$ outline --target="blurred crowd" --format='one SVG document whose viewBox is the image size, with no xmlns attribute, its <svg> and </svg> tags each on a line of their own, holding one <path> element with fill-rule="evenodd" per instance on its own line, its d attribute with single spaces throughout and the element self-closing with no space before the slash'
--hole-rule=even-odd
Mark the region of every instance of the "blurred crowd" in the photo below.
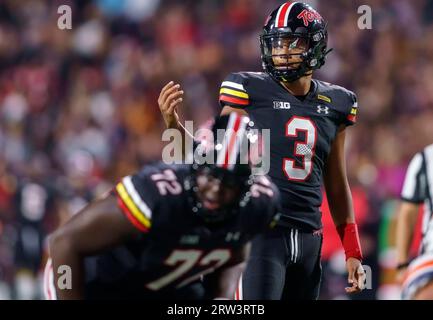
<svg viewBox="0 0 433 320">
<path fill-rule="evenodd" d="M 109 190 L 115 181 L 146 163 L 161 158 L 163 125 L 157 102 L 160 89 L 170 80 L 180 83 L 187 96 L 180 110 L 181 118 L 200 124 L 219 112 L 218 98 L 219 84 L 230 71 L 261 71 L 258 36 L 267 15 L 282 2 L 274 0 L 92 0 L 30 0 L 26 1 L 0 0 L 0 299 L 18 298 L 23 299 L 41 298 L 41 273 L 46 256 L 46 235 L 95 197 Z M 325 66 L 315 74 L 316 78 L 344 86 L 357 93 L 359 102 L 358 124 L 349 130 L 347 139 L 348 171 L 357 210 L 361 212 L 361 235 L 367 262 L 373 269 L 373 288 L 360 296 L 367 299 L 395 298 L 397 290 L 393 276 L 393 216 L 407 164 L 413 154 L 433 140 L 433 0 L 368 0 L 364 1 L 318 0 L 307 2 L 315 6 L 329 24 L 329 46 L 334 48 Z M 322 298 L 345 298 L 341 253 L 337 248 L 326 253 L 324 261 L 325 275 Z M 365 3 L 372 8 L 372 29 L 359 29 L 357 8 Z M 65 4 L 72 8 L 72 29 L 60 30 L 58 7 Z"/>
</svg>

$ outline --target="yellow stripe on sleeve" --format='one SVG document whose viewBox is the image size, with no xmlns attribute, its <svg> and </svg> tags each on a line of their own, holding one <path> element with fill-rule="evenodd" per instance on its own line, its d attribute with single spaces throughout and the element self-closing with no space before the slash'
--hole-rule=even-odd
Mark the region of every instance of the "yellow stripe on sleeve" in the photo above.
<svg viewBox="0 0 433 320">
<path fill-rule="evenodd" d="M 147 228 L 150 228 L 151 224 L 150 220 L 145 217 L 144 213 L 142 213 L 129 195 L 126 190 L 123 184 L 124 183 L 118 183 L 116 187 L 116 189 L 119 195 L 133 215 L 137 220 Z"/>
<path fill-rule="evenodd" d="M 221 94 L 229 94 L 240 98 L 249 99 L 249 95 L 247 93 L 231 89 L 225 88 L 221 88 L 220 93 Z"/>
</svg>

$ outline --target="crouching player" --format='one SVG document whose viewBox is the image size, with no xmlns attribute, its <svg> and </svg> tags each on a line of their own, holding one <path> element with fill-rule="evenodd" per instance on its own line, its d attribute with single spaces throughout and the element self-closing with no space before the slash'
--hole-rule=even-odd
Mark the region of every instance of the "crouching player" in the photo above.
<svg viewBox="0 0 433 320">
<path fill-rule="evenodd" d="M 252 176 L 250 164 L 241 164 L 240 148 L 236 148 L 234 135 L 246 140 L 249 122 L 247 117 L 233 113 L 216 119 L 212 129 L 216 138 L 216 129 L 227 129 L 227 134 L 220 140 L 215 140 L 212 147 L 207 147 L 208 152 L 213 152 L 217 164 L 169 165 L 161 163 L 144 167 L 140 172 L 123 178 L 109 195 L 90 204 L 49 237 L 50 258 L 45 271 L 45 294 L 48 299 L 110 299 L 114 298 L 129 299 L 233 299 L 239 278 L 245 267 L 251 240 L 255 235 L 273 225 L 278 218 L 277 206 L 279 202 L 277 189 L 266 176 Z M 57 285 L 62 278 L 62 265 L 70 268 L 72 275 L 70 288 L 64 288 Z M 210 279 L 205 288 L 201 281 L 202 275 L 208 275 Z"/>
</svg>

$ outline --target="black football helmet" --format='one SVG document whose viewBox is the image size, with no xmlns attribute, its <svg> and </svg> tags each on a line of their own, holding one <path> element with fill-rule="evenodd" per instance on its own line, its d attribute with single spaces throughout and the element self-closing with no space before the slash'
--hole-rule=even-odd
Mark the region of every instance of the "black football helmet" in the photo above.
<svg viewBox="0 0 433 320">
<path fill-rule="evenodd" d="M 242 148 L 242 144 L 247 143 L 252 143 L 257 140 L 257 134 L 252 131 L 252 123 L 248 117 L 235 113 L 229 115 L 215 118 L 214 122 L 211 129 L 212 133 L 212 137 L 201 141 L 197 147 L 195 152 L 203 155 L 211 153 L 213 161 L 201 163 L 194 162 L 191 168 L 191 175 L 185 182 L 185 189 L 190 192 L 189 200 L 192 207 L 192 211 L 209 223 L 222 222 L 237 212 L 240 207 L 244 206 L 248 203 L 250 196 L 249 190 L 253 182 L 251 166 L 251 162 L 249 158 L 249 151 Z M 199 175 L 207 175 L 219 180 L 223 189 L 237 191 L 237 196 L 232 203 L 224 205 L 212 210 L 205 208 L 198 194 L 199 190 L 197 183 L 197 179 Z"/>
<path fill-rule="evenodd" d="M 313 9 L 310 5 L 299 2 L 286 2 L 273 11 L 268 17 L 263 28 L 263 32 L 260 37 L 261 54 L 262 64 L 265 71 L 278 81 L 289 82 L 295 81 L 310 71 L 315 69 L 319 69 L 325 62 L 325 57 L 333 49 L 327 50 L 327 24 L 318 12 Z M 277 49 L 285 45 L 290 49 L 300 48 L 297 53 L 283 54 L 277 53 Z M 301 58 L 302 61 L 289 62 L 290 58 Z M 279 60 L 278 65 L 274 62 Z"/>
</svg>

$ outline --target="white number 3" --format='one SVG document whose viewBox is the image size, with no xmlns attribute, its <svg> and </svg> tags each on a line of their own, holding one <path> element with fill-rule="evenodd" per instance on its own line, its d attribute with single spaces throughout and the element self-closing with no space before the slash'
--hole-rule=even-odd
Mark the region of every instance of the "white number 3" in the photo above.
<svg viewBox="0 0 433 320">
<path fill-rule="evenodd" d="M 297 165 L 294 159 L 290 158 L 283 158 L 283 170 L 289 180 L 302 182 L 306 180 L 310 175 L 312 171 L 312 166 L 315 147 L 317 139 L 317 130 L 313 122 L 309 119 L 295 116 L 288 121 L 286 125 L 286 137 L 294 138 L 298 138 L 299 132 L 301 131 L 305 132 L 305 137 L 304 141 L 297 141 L 295 142 L 293 155 L 302 158 L 302 165 Z"/>
</svg>

